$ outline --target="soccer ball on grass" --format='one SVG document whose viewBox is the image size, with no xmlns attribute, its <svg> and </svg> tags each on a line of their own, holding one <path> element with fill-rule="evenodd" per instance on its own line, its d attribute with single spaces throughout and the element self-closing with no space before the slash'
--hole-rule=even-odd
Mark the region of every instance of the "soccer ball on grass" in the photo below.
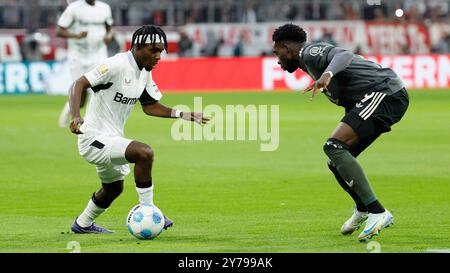
<svg viewBox="0 0 450 273">
<path fill-rule="evenodd" d="M 153 239 L 159 235 L 163 230 L 165 222 L 164 216 L 159 208 L 153 205 L 148 205 L 138 204 L 131 209 L 127 217 L 127 224 L 129 232 L 134 236 L 139 239 L 146 240 Z"/>
</svg>

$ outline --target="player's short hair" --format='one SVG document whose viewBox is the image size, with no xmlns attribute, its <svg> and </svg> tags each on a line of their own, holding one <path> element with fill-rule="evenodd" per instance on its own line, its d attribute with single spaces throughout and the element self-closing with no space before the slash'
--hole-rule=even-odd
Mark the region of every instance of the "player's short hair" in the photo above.
<svg viewBox="0 0 450 273">
<path fill-rule="evenodd" d="M 292 24 L 286 24 L 277 28 L 274 32 L 272 36 L 272 40 L 275 42 L 284 41 L 290 41 L 299 42 L 301 43 L 306 41 L 307 35 L 305 31 L 300 27 L 296 25 Z"/>
<path fill-rule="evenodd" d="M 152 25 L 145 25 L 140 28 L 133 33 L 131 44 L 131 49 L 135 46 L 140 47 L 144 46 L 146 43 L 148 38 L 150 38 L 150 42 L 151 42 L 153 46 L 157 40 L 163 41 L 164 45 L 164 49 L 167 51 L 168 46 L 167 39 L 165 32 L 160 27 Z M 159 39 L 155 38 L 159 35 Z"/>
</svg>

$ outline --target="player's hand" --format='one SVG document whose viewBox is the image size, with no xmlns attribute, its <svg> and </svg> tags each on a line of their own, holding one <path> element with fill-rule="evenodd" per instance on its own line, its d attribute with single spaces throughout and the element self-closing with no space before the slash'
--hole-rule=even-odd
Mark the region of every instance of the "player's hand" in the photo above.
<svg viewBox="0 0 450 273">
<path fill-rule="evenodd" d="M 181 117 L 185 120 L 189 121 L 193 121 L 201 125 L 206 124 L 209 122 L 210 118 L 206 117 L 203 116 L 203 113 L 191 112 L 182 112 L 181 115 Z"/>
<path fill-rule="evenodd" d="M 81 39 L 87 37 L 88 32 L 87 31 L 83 31 L 79 33 L 77 37 L 79 39 Z"/>
<path fill-rule="evenodd" d="M 104 43 L 107 45 L 112 42 L 113 38 L 113 35 L 109 34 L 105 34 L 105 36 L 103 38 Z"/>
<path fill-rule="evenodd" d="M 70 123 L 70 129 L 72 133 L 77 134 L 82 134 L 81 130 L 80 132 L 80 127 L 84 122 L 84 120 L 80 117 L 75 117 Z"/>
<path fill-rule="evenodd" d="M 331 80 L 331 75 L 328 73 L 323 73 L 320 78 L 302 92 L 304 94 L 308 92 L 312 91 L 310 100 L 311 99 L 312 100 L 317 92 L 321 91 L 324 89 L 326 89 L 329 84 Z"/>
</svg>

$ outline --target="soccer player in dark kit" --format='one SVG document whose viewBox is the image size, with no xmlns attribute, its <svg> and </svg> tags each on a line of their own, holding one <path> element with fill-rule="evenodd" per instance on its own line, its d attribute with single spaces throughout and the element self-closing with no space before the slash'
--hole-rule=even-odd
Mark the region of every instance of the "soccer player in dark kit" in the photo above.
<svg viewBox="0 0 450 273">
<path fill-rule="evenodd" d="M 382 229 L 389 227 L 395 222 L 391 213 L 381 204 L 370 186 L 368 178 L 356 158 L 362 152 L 382 134 L 391 130 L 391 126 L 399 121 L 403 116 L 408 108 L 409 98 L 402 82 L 393 70 L 381 66 L 349 51 L 324 42 L 306 43 L 307 34 L 302 28 L 293 24 L 286 24 L 276 29 L 272 38 L 274 42 L 273 51 L 279 60 L 279 64 L 283 70 L 293 73 L 299 68 L 304 71 L 314 79 L 314 83 L 302 92 L 311 92 L 311 100 L 320 90 L 332 103 L 345 108 L 345 114 L 330 137 L 325 143 L 323 149 L 329 159 L 328 166 L 333 173 L 340 186 L 350 195 L 356 204 L 353 215 L 344 223 L 340 232 L 345 235 L 353 233 L 366 221 L 365 227 L 358 237 L 361 242 L 378 235 Z"/>
</svg>

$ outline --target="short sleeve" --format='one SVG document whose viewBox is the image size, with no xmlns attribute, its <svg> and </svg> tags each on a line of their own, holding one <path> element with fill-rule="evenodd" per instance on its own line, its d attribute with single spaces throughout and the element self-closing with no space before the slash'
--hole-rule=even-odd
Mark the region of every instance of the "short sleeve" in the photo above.
<svg viewBox="0 0 450 273">
<path fill-rule="evenodd" d="M 108 26 L 112 26 L 114 22 L 112 15 L 112 13 L 111 9 L 109 5 L 107 5 L 106 8 L 106 12 L 107 16 L 106 17 L 105 22 Z"/>
<path fill-rule="evenodd" d="M 157 102 L 158 102 L 158 100 L 154 98 L 148 93 L 147 89 L 144 89 L 144 90 L 139 99 L 141 105 L 153 104 Z"/>
<path fill-rule="evenodd" d="M 99 65 L 95 68 L 88 72 L 84 75 L 90 83 L 91 87 L 97 87 L 95 86 L 110 84 L 115 75 L 119 74 L 119 67 L 111 62 L 109 58 L 105 62 Z"/>
<path fill-rule="evenodd" d="M 63 28 L 69 28 L 72 24 L 74 22 L 75 16 L 73 10 L 73 5 L 68 5 L 58 20 L 57 25 Z"/>
<path fill-rule="evenodd" d="M 146 81 L 145 89 L 146 89 L 150 96 L 159 101 L 162 97 L 162 94 L 159 89 L 155 82 L 154 83 L 151 71 L 149 72 L 148 72 L 144 70 L 140 73 L 147 73 L 146 76 L 148 77 Z"/>
</svg>

